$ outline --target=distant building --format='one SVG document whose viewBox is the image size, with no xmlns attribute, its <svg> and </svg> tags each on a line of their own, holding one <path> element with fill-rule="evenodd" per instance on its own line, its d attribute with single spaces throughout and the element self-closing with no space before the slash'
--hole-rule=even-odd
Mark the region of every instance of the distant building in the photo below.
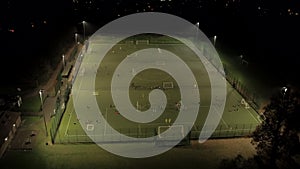
<svg viewBox="0 0 300 169">
<path fill-rule="evenodd" d="M 1 158 L 10 143 L 16 132 L 21 123 L 21 114 L 20 112 L 2 111 L 0 113 L 0 158 Z"/>
</svg>

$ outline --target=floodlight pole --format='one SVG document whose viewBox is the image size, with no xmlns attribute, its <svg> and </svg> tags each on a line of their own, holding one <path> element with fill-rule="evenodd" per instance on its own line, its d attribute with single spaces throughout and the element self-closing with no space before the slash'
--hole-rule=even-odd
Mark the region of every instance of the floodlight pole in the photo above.
<svg viewBox="0 0 300 169">
<path fill-rule="evenodd" d="M 213 41 L 215 47 L 216 41 L 217 35 L 216 37 L 216 34 L 213 38 Z"/>
<path fill-rule="evenodd" d="M 41 110 L 43 114 L 43 118 L 46 132 L 46 137 L 48 137 L 48 131 L 46 122 L 45 113 L 43 110 L 43 90 L 39 90 L 39 94 L 41 102 Z"/>
<path fill-rule="evenodd" d="M 42 90 L 39 90 L 39 94 L 41 103 L 41 110 L 43 110 L 43 101 Z"/>
<path fill-rule="evenodd" d="M 83 41 L 85 41 L 85 26 L 86 22 L 84 21 L 82 21 L 83 27 Z"/>
<path fill-rule="evenodd" d="M 78 35 L 79 34 L 75 33 L 75 42 L 77 45 L 78 41 Z"/>
<path fill-rule="evenodd" d="M 282 99 L 282 103 L 284 103 L 284 97 L 288 89 L 287 87 L 282 87 L 281 91 L 282 91 L 283 98 Z"/>
<path fill-rule="evenodd" d="M 65 55 L 63 53 L 62 57 L 63 69 L 65 66 Z"/>
<path fill-rule="evenodd" d="M 196 23 L 197 28 L 196 35 L 196 41 L 198 37 L 199 27 L 199 22 Z"/>
</svg>

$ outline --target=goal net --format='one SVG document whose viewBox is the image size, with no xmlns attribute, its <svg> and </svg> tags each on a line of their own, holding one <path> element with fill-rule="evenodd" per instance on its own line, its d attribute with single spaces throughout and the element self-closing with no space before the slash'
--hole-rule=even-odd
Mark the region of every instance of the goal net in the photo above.
<svg viewBox="0 0 300 169">
<path fill-rule="evenodd" d="M 184 130 L 184 126 L 182 125 L 173 125 L 169 126 L 158 126 L 158 135 L 159 139 L 164 140 L 181 140 L 185 137 Z"/>
<path fill-rule="evenodd" d="M 174 88 L 173 82 L 163 82 L 163 88 L 166 89 L 170 89 Z"/>
<path fill-rule="evenodd" d="M 148 45 L 149 44 L 149 40 L 136 40 L 136 44 L 138 45 L 139 44 L 144 44 Z"/>
<path fill-rule="evenodd" d="M 241 104 L 244 105 L 245 109 L 249 109 L 250 107 L 248 103 L 246 102 L 244 98 L 241 99 Z"/>
<path fill-rule="evenodd" d="M 134 41 L 130 40 L 125 41 L 126 44 L 134 44 Z"/>
<path fill-rule="evenodd" d="M 86 129 L 88 131 L 94 131 L 94 125 L 92 124 L 87 124 Z"/>
</svg>

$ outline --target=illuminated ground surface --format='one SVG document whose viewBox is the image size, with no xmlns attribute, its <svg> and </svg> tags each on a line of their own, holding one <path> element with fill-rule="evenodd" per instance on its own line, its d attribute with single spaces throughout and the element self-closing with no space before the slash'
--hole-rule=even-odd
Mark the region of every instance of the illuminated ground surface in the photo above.
<svg viewBox="0 0 300 169">
<path fill-rule="evenodd" d="M 50 141 L 50 137 L 45 138 L 42 118 L 35 120 L 27 120 L 22 130 L 36 131 L 37 134 L 32 142 L 32 151 L 8 151 L 0 162 L 0 165 L 4 168 L 73 168 L 142 168 L 172 168 L 210 168 L 218 168 L 218 162 L 224 158 L 235 157 L 238 153 L 247 157 L 254 154 L 254 150 L 250 143 L 250 139 L 230 139 L 210 140 L 202 144 L 198 144 L 193 141 L 191 146 L 187 146 L 177 147 L 161 155 L 149 158 L 141 159 L 132 159 L 120 157 L 107 152 L 94 144 L 78 144 L 78 142 L 90 142 L 89 138 L 84 133 L 74 110 L 72 97 L 68 103 L 56 140 L 57 142 L 72 143 L 76 144 L 65 144 L 45 145 L 45 141 Z M 254 128 L 258 123 L 257 113 L 251 108 L 247 109 L 241 104 L 242 97 L 228 84 L 227 87 L 228 92 L 225 110 L 219 125 L 214 135 L 215 137 L 222 136 L 226 136 L 226 134 L 242 134 L 249 133 L 249 130 Z M 144 126 L 133 124 L 123 119 L 116 111 L 114 107 L 111 107 L 111 101 L 107 99 L 107 102 L 97 102 L 104 110 L 104 116 L 108 119 L 108 123 L 117 129 L 122 128 L 144 129 Z M 151 86 L 160 85 L 165 81 L 173 81 L 170 77 L 160 72 L 149 71 L 139 75 L 134 79 L 135 83 L 146 88 Z M 164 125 L 170 125 L 166 119 L 171 119 L 171 124 L 176 115 L 177 110 L 173 107 L 178 98 L 178 94 L 176 94 L 176 86 L 172 89 L 167 89 L 166 92 L 169 92 L 171 102 L 167 107 L 167 111 L 159 118 L 155 122 L 154 128 Z M 142 110 L 147 108 L 147 100 L 144 96 L 150 91 L 147 89 L 131 89 L 130 94 L 134 107 L 137 99 Z M 200 108 L 199 115 L 193 128 L 195 131 L 200 129 L 205 119 L 208 107 L 204 105 Z M 99 89 L 99 93 L 92 93 L 99 99 L 102 97 L 106 98 L 107 90 Z M 203 103 L 209 102 L 209 95 L 205 93 L 204 87 L 201 98 Z M 169 45 L 171 51 L 182 51 L 179 45 Z M 152 78 L 151 83 L 143 84 L 144 81 Z M 155 80 L 158 75 L 160 80 Z M 108 70 L 103 73 L 110 73 Z M 115 48 L 120 49 L 118 45 Z M 146 74 L 147 78 L 143 78 Z M 99 76 L 103 78 L 107 76 Z M 200 134 L 195 132 L 195 135 Z M 126 134 L 126 131 L 122 131 Z M 157 48 L 157 46 L 152 47 Z"/>
<path fill-rule="evenodd" d="M 202 144 L 192 143 L 191 146 L 178 147 L 158 156 L 142 159 L 133 159 L 120 157 L 107 152 L 94 144 L 58 144 L 45 146 L 45 142 L 51 138 L 45 138 L 42 117 L 38 120 L 25 120 L 26 122 L 22 129 L 38 131 L 32 147 L 34 148 L 30 151 L 18 151 L 10 150 L 6 152 L 4 156 L 0 161 L 1 169 L 37 169 L 41 168 L 48 169 L 86 169 L 97 168 L 118 169 L 131 168 L 129 169 L 148 168 L 150 169 L 155 168 L 161 169 L 165 168 L 182 169 L 184 168 L 197 169 L 201 168 L 206 169 L 217 169 L 221 160 L 225 158 L 232 158 L 239 154 L 243 155 L 245 157 L 250 157 L 256 152 L 250 142 L 250 139 L 245 138 L 237 139 L 225 139 L 209 140 Z"/>
<path fill-rule="evenodd" d="M 148 99 L 149 92 L 155 88 L 163 88 L 163 82 L 173 82 L 174 88 L 163 90 L 166 94 L 168 101 L 167 107 L 162 115 L 151 123 L 142 124 L 138 124 L 128 120 L 121 116 L 115 107 L 112 99 L 110 89 L 111 77 L 114 72 L 115 68 L 125 56 L 129 55 L 135 51 L 147 48 L 153 48 L 156 50 L 158 47 L 172 52 L 179 56 L 189 65 L 196 77 L 199 86 L 201 103 L 197 119 L 192 129 L 194 138 L 198 136 L 199 132 L 202 128 L 210 106 L 210 93 L 209 80 L 203 77 L 206 72 L 200 60 L 193 56 L 193 53 L 187 49 L 184 45 L 178 44 L 143 44 L 137 45 L 122 43 L 115 45 L 108 53 L 96 72 L 89 69 L 95 65 L 94 61 L 90 59 L 90 55 L 95 54 L 95 48 L 102 48 L 100 43 L 90 44 L 90 48 L 81 64 L 81 68 L 77 75 L 81 81 L 80 85 L 94 82 L 90 75 L 97 73 L 95 84 L 96 86 L 95 91 L 90 91 L 90 95 L 94 95 L 97 99 L 98 104 L 103 116 L 105 117 L 107 121 L 97 121 L 97 123 L 104 123 L 103 136 L 108 135 L 112 132 L 106 129 L 108 124 L 123 134 L 135 137 L 147 137 L 155 135 L 155 131 L 160 126 L 172 125 L 178 114 L 178 110 L 176 105 L 180 100 L 180 95 L 177 83 L 171 76 L 161 71 L 154 69 L 146 70 L 134 75 L 132 83 L 134 85 L 129 87 L 129 93 L 132 105 L 142 111 L 148 110 L 150 106 Z M 240 94 L 227 83 L 227 98 L 224 113 L 218 127 L 213 136 L 218 137 L 245 135 L 249 134 L 259 122 L 258 114 L 251 107 L 247 108 L 241 103 L 242 99 Z M 70 99 L 57 136 L 55 141 L 64 143 L 81 142 L 90 142 L 90 140 L 86 135 L 80 124 L 81 119 L 77 117 L 73 104 L 73 99 Z M 81 121 L 85 129 L 89 123 Z M 164 65 L 163 61 L 157 61 L 157 64 Z M 138 51 L 137 55 L 129 56 L 133 58 L 138 56 Z M 86 109 L 90 108 L 87 103 Z M 99 133 L 95 133 L 91 135 L 96 135 Z"/>
</svg>

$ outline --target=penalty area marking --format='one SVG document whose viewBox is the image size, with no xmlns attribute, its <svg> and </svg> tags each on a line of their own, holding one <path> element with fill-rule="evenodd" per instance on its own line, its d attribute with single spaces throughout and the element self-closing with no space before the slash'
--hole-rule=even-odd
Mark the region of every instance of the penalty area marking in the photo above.
<svg viewBox="0 0 300 169">
<path fill-rule="evenodd" d="M 260 120 L 256 118 L 255 117 L 249 110 L 250 109 L 248 109 L 243 106 L 241 107 L 244 108 L 247 112 L 248 110 L 248 112 L 251 116 L 256 122 L 261 123 L 261 120 Z M 234 96 L 235 101 L 237 101 L 237 103 L 241 103 L 242 100 L 238 99 L 239 95 L 243 100 L 244 98 L 242 96 L 237 93 L 234 93 L 233 98 Z M 255 111 L 252 107 L 249 108 L 253 109 Z M 232 90 L 237 91 L 235 89 Z M 244 101 L 246 102 L 245 99 Z"/>
<path fill-rule="evenodd" d="M 256 121 L 259 123 L 261 123 L 261 120 L 256 118 L 255 117 L 248 109 L 246 109 L 249 113 L 254 120 L 255 118 L 255 122 Z"/>
<path fill-rule="evenodd" d="M 75 112 L 74 106 L 72 106 L 72 111 L 71 111 L 67 125 L 66 131 L 65 132 L 65 136 L 67 136 L 67 132 L 69 128 L 70 123 L 73 112 Z M 79 85 L 79 89 L 81 89 L 81 87 L 83 79 L 81 79 Z M 77 101 L 78 95 L 77 97 L 75 103 Z M 77 81 L 77 78 L 76 79 Z"/>
</svg>

